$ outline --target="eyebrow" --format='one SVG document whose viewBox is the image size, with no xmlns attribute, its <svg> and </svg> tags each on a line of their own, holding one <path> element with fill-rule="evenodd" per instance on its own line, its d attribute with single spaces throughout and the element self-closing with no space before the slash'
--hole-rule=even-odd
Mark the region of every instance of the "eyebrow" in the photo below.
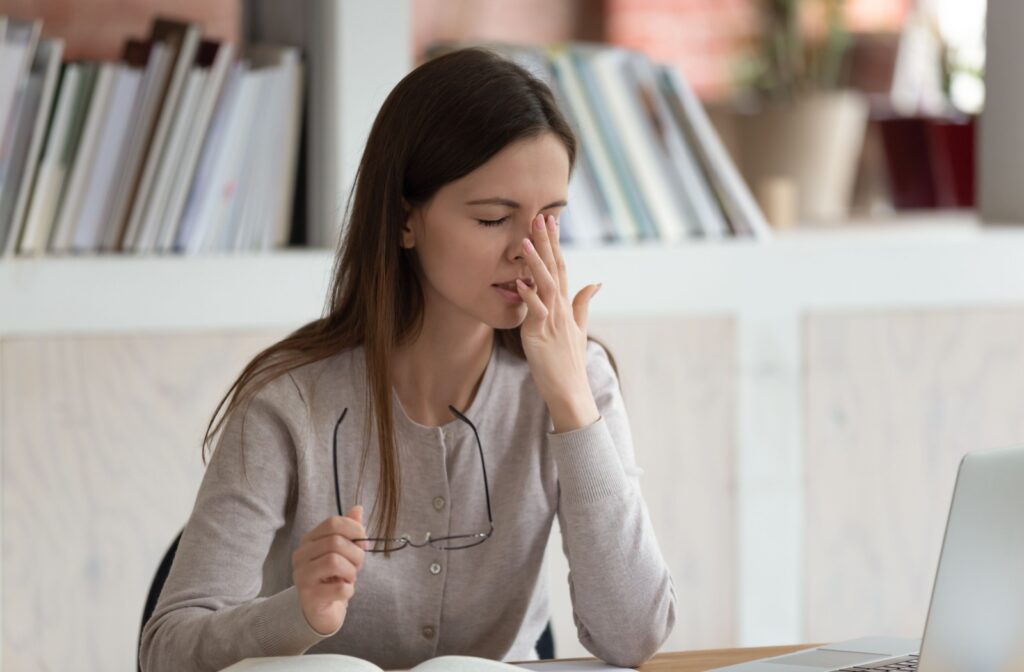
<svg viewBox="0 0 1024 672">
<path fill-rule="evenodd" d="M 520 204 L 511 199 L 499 197 L 490 197 L 492 198 L 479 199 L 466 202 L 466 205 L 502 205 L 511 208 L 516 209 L 520 208 Z M 567 205 L 567 200 L 560 200 L 551 203 L 540 209 L 543 210 L 555 207 L 563 207 Z"/>
</svg>

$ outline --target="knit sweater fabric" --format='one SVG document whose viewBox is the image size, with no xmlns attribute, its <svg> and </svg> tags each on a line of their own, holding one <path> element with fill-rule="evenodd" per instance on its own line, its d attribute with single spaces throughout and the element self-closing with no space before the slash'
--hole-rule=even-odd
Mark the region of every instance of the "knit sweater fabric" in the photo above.
<svg viewBox="0 0 1024 672">
<path fill-rule="evenodd" d="M 348 409 L 337 433 L 341 510 L 363 503 L 365 521 L 372 521 L 379 465 L 376 431 L 367 425 L 366 364 L 362 346 L 283 374 L 261 389 L 246 409 L 229 415 L 207 468 L 159 602 L 142 635 L 140 657 L 146 672 L 222 669 L 246 657 L 338 653 L 361 657 L 389 670 L 407 668 L 432 657 L 455 654 L 520 661 L 536 659 L 535 644 L 550 618 L 544 557 L 553 521 L 557 515 L 579 642 L 594 655 L 614 665 L 634 667 L 653 655 L 669 635 L 675 620 L 675 590 L 642 500 L 637 463 L 619 382 L 603 348 L 592 340 L 587 345 L 587 374 L 601 418 L 587 426 L 557 434 L 525 360 L 496 343 L 469 409 L 459 409 L 477 427 L 485 459 L 494 523 L 494 534 L 481 545 L 457 550 L 408 547 L 390 554 L 367 553 L 343 624 L 334 634 L 321 635 L 306 622 L 292 578 L 291 557 L 305 534 L 337 512 L 332 446 L 336 421 Z M 408 534 L 412 540 L 488 531 L 487 509 L 479 452 L 471 428 L 456 417 L 439 428 L 411 421 L 393 392 L 393 408 L 401 478 L 401 496 L 396 535 Z"/>
</svg>

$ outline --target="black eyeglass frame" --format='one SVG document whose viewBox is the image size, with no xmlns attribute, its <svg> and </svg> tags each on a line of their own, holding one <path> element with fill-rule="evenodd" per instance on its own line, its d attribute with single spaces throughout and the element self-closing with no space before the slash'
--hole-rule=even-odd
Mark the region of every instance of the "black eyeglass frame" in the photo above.
<svg viewBox="0 0 1024 672">
<path fill-rule="evenodd" d="M 352 539 L 353 542 L 367 541 L 372 543 L 373 547 L 366 549 L 366 552 L 377 553 L 400 550 L 408 546 L 419 548 L 427 546 L 440 550 L 459 550 L 480 545 L 493 535 L 494 528 L 488 480 L 482 446 L 477 429 L 472 422 L 452 405 L 448 405 L 448 409 L 459 419 L 469 426 L 474 434 L 481 462 L 489 527 L 488 531 L 472 534 L 449 535 L 444 537 L 432 538 L 430 532 L 426 532 L 424 542 L 418 544 L 412 541 L 408 534 L 396 539 L 376 538 Z M 342 412 L 335 424 L 333 438 L 333 463 L 336 503 L 339 516 L 344 516 L 340 495 L 337 440 L 338 430 L 348 411 L 347 406 Z M 384 543 L 384 548 L 375 548 L 380 543 Z M 393 543 L 399 545 L 392 547 L 388 546 Z"/>
</svg>

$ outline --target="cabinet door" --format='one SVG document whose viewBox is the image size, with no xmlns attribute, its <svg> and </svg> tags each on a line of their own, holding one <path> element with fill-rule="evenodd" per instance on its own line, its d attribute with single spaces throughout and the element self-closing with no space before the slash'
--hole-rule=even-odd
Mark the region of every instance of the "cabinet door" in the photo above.
<svg viewBox="0 0 1024 672">
<path fill-rule="evenodd" d="M 964 453 L 1022 443 L 1024 432 L 1024 308 L 814 314 L 805 320 L 806 592 L 805 641 L 834 641 L 872 634 L 921 637 L 958 464 Z"/>
<path fill-rule="evenodd" d="M 0 340 L 0 435 L 2 439 L 2 576 L 3 670 L 70 670 L 97 671 L 134 669 L 141 615 L 152 577 L 167 547 L 188 518 L 202 474 L 201 439 L 217 403 L 251 357 L 282 334 L 262 333 L 192 335 L 65 336 Z"/>
</svg>

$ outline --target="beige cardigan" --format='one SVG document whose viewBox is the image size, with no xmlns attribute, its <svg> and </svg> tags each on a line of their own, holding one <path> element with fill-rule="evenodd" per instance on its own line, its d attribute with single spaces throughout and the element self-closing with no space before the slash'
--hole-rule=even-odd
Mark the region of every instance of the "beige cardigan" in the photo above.
<svg viewBox="0 0 1024 672">
<path fill-rule="evenodd" d="M 337 511 L 332 464 L 332 433 L 342 409 L 349 411 L 338 432 L 339 481 L 343 511 L 358 503 L 365 504 L 364 522 L 372 519 L 378 465 L 375 430 L 371 435 L 360 500 L 355 501 L 367 408 L 364 354 L 360 347 L 293 371 L 268 384 L 250 404 L 246 421 L 243 477 L 239 412 L 229 418 L 209 464 L 158 605 L 142 636 L 141 655 L 145 672 L 221 669 L 245 657 L 334 652 L 365 658 L 386 669 L 406 668 L 432 657 L 456 653 L 502 660 L 535 660 L 534 646 L 550 617 L 543 559 L 554 516 L 558 515 L 579 641 L 593 654 L 613 664 L 634 667 L 654 654 L 670 633 L 675 619 L 675 589 L 653 532 L 642 496 L 629 426 L 618 382 L 604 350 L 592 340 L 588 346 L 588 377 L 602 418 L 588 427 L 553 435 L 548 411 L 531 378 L 527 362 L 502 348 L 497 340 L 476 396 L 464 413 L 477 427 L 485 456 L 494 518 L 494 535 L 478 547 L 450 551 L 407 547 L 385 560 L 381 554 L 368 554 L 341 629 L 323 637 L 305 621 L 291 577 L 291 556 L 303 535 Z M 402 481 L 402 499 L 396 532 L 414 538 L 487 531 L 487 516 L 479 454 L 471 429 L 457 418 L 442 427 L 426 427 L 410 420 L 393 396 Z"/>
</svg>

